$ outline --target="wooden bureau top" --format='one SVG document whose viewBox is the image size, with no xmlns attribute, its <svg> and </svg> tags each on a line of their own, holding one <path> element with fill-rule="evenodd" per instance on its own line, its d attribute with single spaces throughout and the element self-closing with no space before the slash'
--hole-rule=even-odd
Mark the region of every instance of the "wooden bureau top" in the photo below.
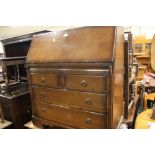
<svg viewBox="0 0 155 155">
<path fill-rule="evenodd" d="M 60 62 L 112 62 L 113 60 L 113 55 L 115 48 L 115 41 L 116 35 L 115 31 L 116 27 L 108 26 L 94 26 L 90 27 L 83 27 L 61 31 L 52 32 L 40 35 L 33 38 L 27 57 L 27 62 L 30 63 L 39 63 Z"/>
</svg>

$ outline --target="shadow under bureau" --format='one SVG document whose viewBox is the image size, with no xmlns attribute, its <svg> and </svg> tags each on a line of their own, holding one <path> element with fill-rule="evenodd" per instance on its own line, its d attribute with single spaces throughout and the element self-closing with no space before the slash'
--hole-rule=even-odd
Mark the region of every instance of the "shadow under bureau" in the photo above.
<svg viewBox="0 0 155 155">
<path fill-rule="evenodd" d="M 117 128 L 119 125 L 123 117 L 123 93 L 124 67 L 123 46 L 124 48 L 123 39 L 123 29 L 115 27 L 82 27 L 74 29 L 70 29 L 53 33 L 49 33 L 37 36 L 33 38 L 27 58 L 27 70 L 29 82 L 33 113 L 32 120 L 35 125 L 42 128 L 49 126 L 55 126 L 63 128 Z"/>
</svg>

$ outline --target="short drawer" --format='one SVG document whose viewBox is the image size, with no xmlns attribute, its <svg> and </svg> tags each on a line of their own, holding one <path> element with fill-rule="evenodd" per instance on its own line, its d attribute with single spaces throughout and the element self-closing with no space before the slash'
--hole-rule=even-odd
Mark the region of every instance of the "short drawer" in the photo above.
<svg viewBox="0 0 155 155">
<path fill-rule="evenodd" d="M 31 76 L 31 81 L 32 85 L 46 86 L 49 87 L 59 87 L 60 85 L 60 79 L 59 74 L 43 74 L 35 73 L 31 73 L 31 74 L 30 78 Z"/>
<path fill-rule="evenodd" d="M 100 93 L 106 92 L 108 88 L 108 83 L 106 82 L 108 82 L 107 78 L 109 77 L 105 76 L 97 76 L 81 75 L 65 75 L 64 80 L 65 78 L 64 82 L 64 86 L 66 89 L 75 90 L 91 92 Z"/>
<path fill-rule="evenodd" d="M 106 114 L 95 113 L 79 110 L 78 110 L 71 108 L 61 106 L 51 105 L 40 103 L 35 102 L 35 108 L 37 117 L 39 117 L 42 119 L 44 119 L 53 122 L 61 124 L 75 128 L 107 128 L 107 118 Z"/>
<path fill-rule="evenodd" d="M 51 104 L 60 105 L 71 107 L 79 109 L 83 109 L 89 111 L 102 112 L 106 112 L 107 110 L 107 94 L 99 94 L 83 92 L 66 90 L 60 89 L 45 88 L 39 87 L 33 87 L 32 90 L 33 95 L 33 100 L 44 102 Z"/>
</svg>

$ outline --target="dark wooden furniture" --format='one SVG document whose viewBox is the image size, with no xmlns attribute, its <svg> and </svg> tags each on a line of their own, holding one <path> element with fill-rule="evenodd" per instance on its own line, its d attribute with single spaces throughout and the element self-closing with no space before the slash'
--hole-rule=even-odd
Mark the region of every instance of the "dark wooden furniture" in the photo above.
<svg viewBox="0 0 155 155">
<path fill-rule="evenodd" d="M 24 66 L 25 62 L 25 57 L 10 57 L 8 58 L 1 58 L 0 61 L 0 65 L 2 68 L 2 76 L 4 81 L 2 82 L 1 80 L 0 88 L 0 92 L 4 94 L 9 94 L 19 93 L 25 90 L 27 91 L 28 87 L 27 79 L 26 78 L 26 73 L 23 78 L 22 76 L 23 70 L 21 69 L 24 69 L 19 67 Z"/>
<path fill-rule="evenodd" d="M 2 107 L 2 111 L 5 119 L 10 121 L 14 123 L 14 127 L 17 128 L 24 128 L 24 126 L 23 126 L 27 121 L 31 120 L 31 111 L 30 96 L 28 88 L 28 84 L 26 78 L 22 79 L 21 74 L 21 70 L 20 65 L 24 65 L 25 63 L 25 57 L 10 57 L 8 58 L 4 58 L 0 59 L 0 63 L 2 67 L 2 71 L 3 79 L 5 81 L 1 81 L 0 86 L 0 103 Z M 12 71 L 10 67 L 10 66 L 14 68 L 14 74 Z"/>
<path fill-rule="evenodd" d="M 2 123 L 4 123 L 5 122 L 3 113 L 2 108 L 0 103 L 0 118 Z"/>
<path fill-rule="evenodd" d="M 125 101 L 124 108 L 124 118 L 127 119 L 128 119 L 128 114 L 130 114 L 130 108 L 134 105 L 135 95 L 136 97 L 135 86 L 136 78 L 138 71 L 138 65 L 136 61 L 134 61 L 133 57 L 132 40 L 132 33 L 130 32 L 126 32 L 125 34 L 124 51 L 124 65 L 125 69 L 124 84 L 124 103 Z"/>
<path fill-rule="evenodd" d="M 2 107 L 3 114 L 5 119 L 9 121 L 13 122 L 14 128 L 25 128 L 24 125 L 27 122 L 31 120 L 31 108 L 30 95 L 28 86 L 26 70 L 25 69 L 25 60 L 29 47 L 30 46 L 33 35 L 36 35 L 48 32 L 46 31 L 40 31 L 42 32 L 38 32 L 21 36 L 7 39 L 3 40 L 2 41 L 4 48 L 4 58 L 0 59 L 0 64 L 2 67 L 2 76 L 3 78 L 0 83 L 0 103 Z"/>
<path fill-rule="evenodd" d="M 43 30 L 45 31 L 40 31 L 33 33 L 23 35 L 15 37 L 2 40 L 1 41 L 3 45 L 5 53 L 4 51 L 4 57 L 19 57 L 26 56 L 28 52 L 31 42 L 32 39 L 34 35 L 38 35 L 49 32 L 51 31 Z"/>
<path fill-rule="evenodd" d="M 27 69 L 32 103 L 33 113 L 32 121 L 36 127 L 43 128 L 48 125 L 68 128 L 118 128 L 123 118 L 123 95 L 124 73 L 124 44 L 123 27 L 102 27 L 84 27 L 51 33 L 46 34 L 34 37 L 29 50 L 27 58 Z"/>
<path fill-rule="evenodd" d="M 10 95 L 0 94 L 0 101 L 2 108 L 4 116 L 5 119 L 10 121 L 14 123 L 14 128 L 20 128 L 18 129 L 24 128 L 24 124 L 29 121 L 31 120 L 31 107 L 30 96 L 29 91 L 25 91 L 15 95 Z"/>
</svg>

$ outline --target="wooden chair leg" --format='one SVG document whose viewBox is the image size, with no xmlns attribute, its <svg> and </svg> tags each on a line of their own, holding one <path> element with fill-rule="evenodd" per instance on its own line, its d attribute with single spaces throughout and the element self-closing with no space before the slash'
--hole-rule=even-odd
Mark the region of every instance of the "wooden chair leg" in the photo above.
<svg viewBox="0 0 155 155">
<path fill-rule="evenodd" d="M 4 122 L 5 124 L 5 121 L 2 109 L 1 104 L 0 105 L 0 116 L 3 124 Z"/>
</svg>

